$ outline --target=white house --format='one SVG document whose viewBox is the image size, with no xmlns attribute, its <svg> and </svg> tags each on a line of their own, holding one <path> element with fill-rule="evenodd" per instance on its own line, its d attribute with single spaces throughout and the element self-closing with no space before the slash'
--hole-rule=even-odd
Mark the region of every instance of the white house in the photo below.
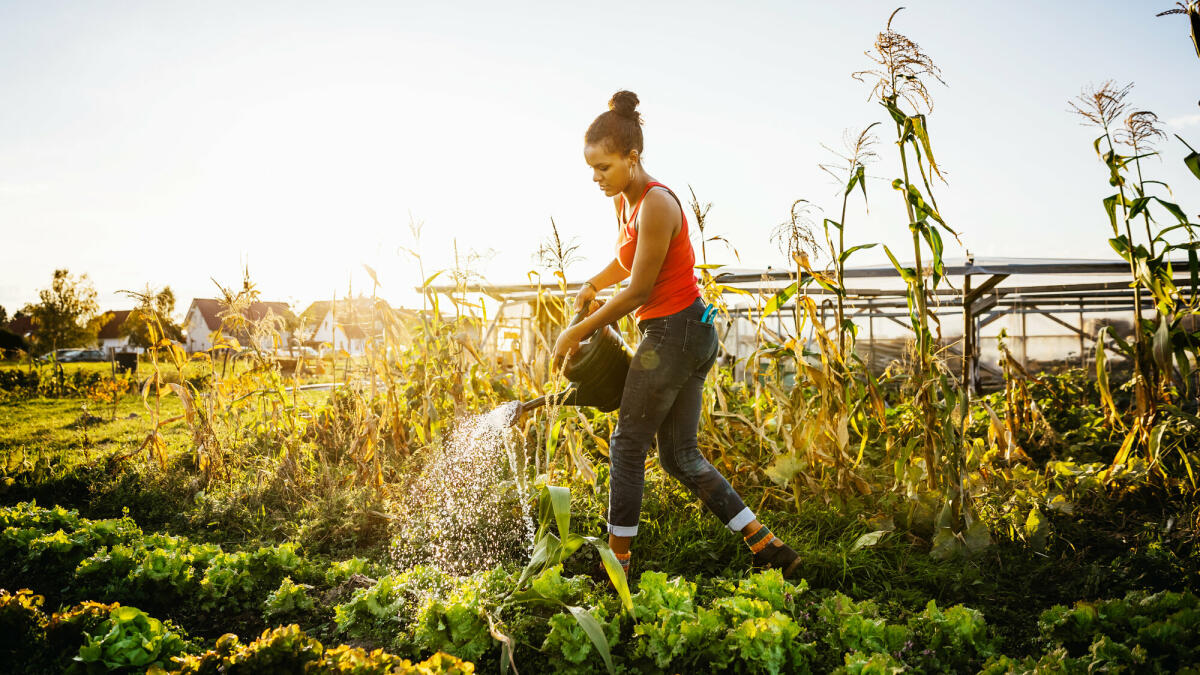
<svg viewBox="0 0 1200 675">
<path fill-rule="evenodd" d="M 381 334 L 383 327 L 379 304 L 385 309 L 389 309 L 387 303 L 381 300 L 361 297 L 348 300 L 313 302 L 301 315 L 306 346 L 326 345 L 335 350 L 343 350 L 352 355 L 361 355 L 365 350 L 368 336 Z"/>
<path fill-rule="evenodd" d="M 128 335 L 123 334 L 121 328 L 131 314 L 133 310 L 118 310 L 106 312 L 109 318 L 97 333 L 97 348 L 104 351 L 105 355 L 111 358 L 114 353 L 130 352 L 143 353 L 143 348 L 130 346 Z"/>
<path fill-rule="evenodd" d="M 191 303 L 185 316 L 183 327 L 186 337 L 186 345 L 189 352 L 207 351 L 213 348 L 213 340 L 222 323 L 221 314 L 228 308 L 222 301 L 210 298 L 195 298 Z M 258 321 L 270 315 L 281 317 L 286 321 L 293 322 L 295 318 L 286 302 L 254 302 L 245 311 L 243 316 L 252 321 Z M 291 331 L 284 329 L 279 331 L 279 349 L 283 350 L 287 349 L 292 336 Z M 259 338 L 258 348 L 272 351 L 277 347 L 271 337 Z M 235 338 L 242 346 L 249 345 L 249 336 L 242 334 L 225 332 L 225 336 Z"/>
</svg>

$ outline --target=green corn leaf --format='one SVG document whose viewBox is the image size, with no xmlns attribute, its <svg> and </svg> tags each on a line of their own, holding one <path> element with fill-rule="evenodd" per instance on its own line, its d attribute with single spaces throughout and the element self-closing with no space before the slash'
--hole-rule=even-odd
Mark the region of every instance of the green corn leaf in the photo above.
<svg viewBox="0 0 1200 675">
<path fill-rule="evenodd" d="M 1182 208 L 1181 208 L 1176 204 L 1163 200 L 1157 197 L 1152 197 L 1162 206 L 1168 210 L 1178 220 L 1181 225 L 1188 225 L 1188 219 Z"/>
<path fill-rule="evenodd" d="M 1124 235 L 1120 235 L 1109 239 L 1110 246 L 1114 249 L 1123 260 L 1129 261 L 1131 255 L 1128 240 Z"/>
<path fill-rule="evenodd" d="M 1189 381 L 1192 369 L 1187 353 L 1187 350 L 1183 347 L 1177 347 L 1174 353 L 1176 364 L 1180 372 L 1181 378 L 1185 383 Z"/>
<path fill-rule="evenodd" d="M 609 673 L 612 674 L 616 672 L 613 665 L 607 639 L 599 622 L 585 610 L 579 607 L 567 605 L 567 608 L 580 627 L 589 638 L 597 650 L 604 662 Z"/>
<path fill-rule="evenodd" d="M 876 243 L 857 245 L 843 251 L 839 256 L 838 263 L 840 264 L 844 264 L 851 254 L 859 250 L 871 248 L 877 245 Z"/>
<path fill-rule="evenodd" d="M 1122 353 L 1125 357 L 1132 360 L 1134 355 L 1132 346 L 1117 334 L 1109 330 L 1108 336 L 1113 340 L 1114 344 Z"/>
<path fill-rule="evenodd" d="M 842 228 L 842 224 L 838 222 L 827 218 L 822 222 L 825 227 L 826 231 L 828 231 L 828 226 L 833 225 L 839 232 Z"/>
<path fill-rule="evenodd" d="M 848 196 L 856 185 L 859 186 L 864 196 L 865 201 L 867 198 L 865 176 L 865 167 L 859 163 L 853 172 L 845 190 L 844 196 Z"/>
<path fill-rule="evenodd" d="M 884 244 L 884 250 L 895 268 L 904 281 L 910 284 L 916 283 L 916 269 L 903 267 L 898 261 L 887 246 Z"/>
<path fill-rule="evenodd" d="M 521 586 L 547 566 L 548 561 L 558 558 L 562 547 L 559 539 L 552 534 L 543 530 L 539 530 L 530 560 L 523 571 L 516 586 Z"/>
<path fill-rule="evenodd" d="M 1173 135 L 1191 152 L 1184 159 L 1184 163 L 1195 176 L 1200 180 L 1200 153 L 1193 148 L 1178 134 Z"/>
<path fill-rule="evenodd" d="M 924 115 L 917 115 L 910 118 L 912 125 L 913 132 L 921 144 L 924 149 L 926 158 L 931 169 L 941 178 L 940 171 L 934 158 L 926 127 L 926 119 Z"/>
<path fill-rule="evenodd" d="M 908 184 L 906 196 L 909 202 L 913 207 L 918 220 L 924 220 L 929 217 L 945 227 L 945 222 L 935 208 L 925 200 L 919 189 L 915 185 Z M 897 189 L 903 190 L 903 182 Z"/>
<path fill-rule="evenodd" d="M 546 490 L 561 539 L 565 541 L 570 533 L 570 489 L 562 486 L 546 486 Z"/>
<path fill-rule="evenodd" d="M 1153 241 L 1160 242 L 1158 241 L 1167 242 L 1166 235 L 1174 230 L 1187 229 L 1190 231 L 1193 226 L 1191 223 L 1181 223 L 1162 228 L 1155 236 Z M 1188 244 L 1182 244 L 1184 245 L 1171 246 L 1170 248 L 1178 250 L 1187 248 Z"/>
<path fill-rule="evenodd" d="M 780 290 L 767 302 L 763 312 L 764 317 L 774 313 L 784 306 L 789 299 L 794 296 L 798 289 L 798 283 L 793 283 L 785 288 Z"/>
<path fill-rule="evenodd" d="M 1102 402 L 1109 410 L 1114 418 L 1119 419 L 1119 412 L 1112 397 L 1106 364 L 1105 338 L 1112 333 L 1109 326 L 1104 326 L 1099 332 L 1096 343 L 1096 364 L 1097 384 L 1101 397 Z"/>
<path fill-rule="evenodd" d="M 922 222 L 920 225 L 920 230 L 925 239 L 930 245 L 933 258 L 933 269 L 932 284 L 936 288 L 939 282 L 944 276 L 944 266 L 943 257 L 944 245 L 937 228 Z"/>
<path fill-rule="evenodd" d="M 1148 447 L 1150 457 L 1155 461 L 1158 459 L 1162 446 L 1162 438 L 1166 430 L 1166 424 L 1160 421 L 1152 430 L 1150 436 L 1149 449 Z"/>
<path fill-rule="evenodd" d="M 1190 414 L 1174 405 L 1168 404 L 1162 404 L 1161 408 L 1180 418 L 1187 421 L 1197 428 L 1200 428 L 1200 417 Z"/>
<path fill-rule="evenodd" d="M 1118 227 L 1116 213 L 1116 207 L 1121 195 L 1115 194 L 1104 199 L 1103 204 L 1106 212 L 1109 218 L 1114 235 L 1118 235 Z"/>
<path fill-rule="evenodd" d="M 620 563 L 606 541 L 590 537 L 586 540 L 592 544 L 600 555 L 601 559 L 609 578 L 617 592 L 623 607 L 628 614 L 633 615 L 633 605 L 626 576 Z"/>
<path fill-rule="evenodd" d="M 1193 152 L 1185 157 L 1184 162 L 1188 169 L 1200 180 L 1200 153 Z"/>
<path fill-rule="evenodd" d="M 1140 197 L 1133 200 L 1131 208 L 1128 217 L 1131 220 L 1135 218 L 1147 209 L 1148 205 L 1153 197 Z"/>
<path fill-rule="evenodd" d="M 889 98 L 886 98 L 880 103 L 887 111 L 897 125 L 903 125 L 907 118 L 907 115 L 898 107 L 893 99 Z"/>
<path fill-rule="evenodd" d="M 1161 315 L 1159 324 L 1152 341 L 1152 349 L 1153 357 L 1161 372 L 1168 373 L 1171 367 L 1170 356 L 1170 336 L 1167 324 L 1166 315 Z"/>
<path fill-rule="evenodd" d="M 562 562 L 575 553 L 586 541 L 584 537 L 576 533 L 569 533 L 564 539 L 559 554 L 559 558 L 551 563 L 552 565 Z"/>
</svg>

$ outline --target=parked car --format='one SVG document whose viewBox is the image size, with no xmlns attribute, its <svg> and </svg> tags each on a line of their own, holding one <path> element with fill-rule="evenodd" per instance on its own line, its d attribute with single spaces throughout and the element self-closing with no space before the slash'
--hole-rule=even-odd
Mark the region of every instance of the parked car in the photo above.
<svg viewBox="0 0 1200 675">
<path fill-rule="evenodd" d="M 54 359 L 61 363 L 80 362 L 101 362 L 109 360 L 106 354 L 103 350 L 93 349 L 84 349 L 71 348 L 67 349 L 59 349 L 53 353 L 48 353 L 38 358 L 39 361 L 48 362 Z"/>
<path fill-rule="evenodd" d="M 83 362 L 103 362 L 109 360 L 106 354 L 103 350 L 93 349 L 83 350 L 74 355 L 74 361 Z"/>
<path fill-rule="evenodd" d="M 70 362 L 75 360 L 74 356 L 83 350 L 72 348 L 63 348 L 42 355 L 37 358 L 38 361 L 43 362 L 57 361 L 60 362 Z"/>
</svg>

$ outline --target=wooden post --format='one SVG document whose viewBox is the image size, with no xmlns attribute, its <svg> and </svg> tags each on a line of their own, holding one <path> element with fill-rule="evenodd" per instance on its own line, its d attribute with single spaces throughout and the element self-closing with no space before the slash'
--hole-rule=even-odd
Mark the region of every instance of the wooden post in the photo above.
<svg viewBox="0 0 1200 675">
<path fill-rule="evenodd" d="M 967 273 L 964 276 L 962 295 L 963 329 L 962 350 L 962 389 L 968 403 L 970 399 L 970 389 L 974 360 L 974 339 L 973 335 L 974 319 L 971 301 L 969 297 L 971 292 L 971 274 Z M 972 262 L 968 260 L 968 265 Z"/>
<path fill-rule="evenodd" d="M 1028 369 L 1028 352 L 1027 345 L 1028 341 L 1027 328 L 1027 317 L 1026 308 L 1023 300 L 1018 306 L 1020 310 L 1021 330 L 1021 342 L 1022 346 L 1021 361 L 1022 367 Z"/>
<path fill-rule="evenodd" d="M 982 395 L 982 389 L 979 374 L 979 366 L 978 357 L 980 353 L 979 344 L 980 338 L 981 324 L 978 316 L 972 316 L 972 323 L 973 345 L 973 361 L 976 367 L 972 375 L 972 381 L 973 393 L 976 395 Z"/>
<path fill-rule="evenodd" d="M 1079 339 L 1080 361 L 1080 367 L 1086 369 L 1086 356 L 1084 336 L 1084 315 L 1083 317 L 1084 302 L 1082 297 L 1080 297 L 1078 302 L 1079 306 L 1079 311 L 1078 315 L 1079 321 Z"/>
<path fill-rule="evenodd" d="M 875 351 L 875 343 L 873 327 L 873 300 L 867 299 L 868 323 L 868 369 L 874 369 L 876 356 Z"/>
</svg>

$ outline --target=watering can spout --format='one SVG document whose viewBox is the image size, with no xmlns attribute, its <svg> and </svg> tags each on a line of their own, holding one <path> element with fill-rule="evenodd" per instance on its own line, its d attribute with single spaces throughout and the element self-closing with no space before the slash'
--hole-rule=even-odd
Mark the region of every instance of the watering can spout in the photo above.
<svg viewBox="0 0 1200 675">
<path fill-rule="evenodd" d="M 574 405 L 577 397 L 577 386 L 572 384 L 566 389 L 557 393 L 544 395 L 526 402 L 519 402 L 515 405 L 512 405 L 504 426 L 512 426 L 518 423 L 525 413 L 547 405 L 555 404 L 560 405 Z"/>
</svg>

